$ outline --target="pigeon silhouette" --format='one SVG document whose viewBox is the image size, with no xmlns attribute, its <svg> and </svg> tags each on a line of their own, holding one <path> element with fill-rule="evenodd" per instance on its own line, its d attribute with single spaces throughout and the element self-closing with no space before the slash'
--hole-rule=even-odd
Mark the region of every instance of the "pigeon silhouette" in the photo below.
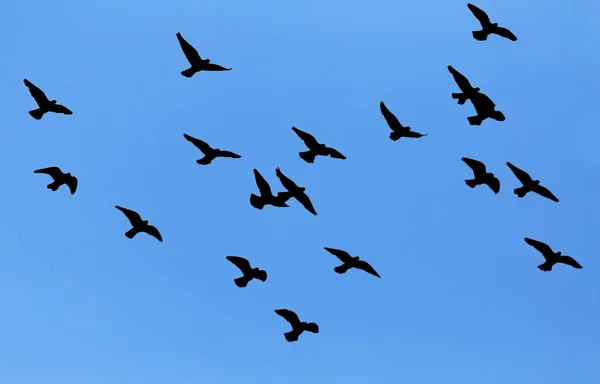
<svg viewBox="0 0 600 384">
<path fill-rule="evenodd" d="M 451 95 L 453 99 L 457 99 L 459 105 L 463 105 L 466 101 L 471 99 L 474 95 L 480 91 L 480 87 L 472 87 L 469 81 L 466 77 L 449 65 L 447 67 L 449 71 L 452 75 L 456 83 L 461 91 L 461 93 L 452 93 Z"/>
<path fill-rule="evenodd" d="M 572 257 L 563 255 L 559 252 L 554 252 L 551 247 L 544 243 L 527 237 L 524 238 L 526 243 L 533 247 L 544 256 L 545 262 L 539 265 L 538 268 L 545 272 L 551 271 L 554 265 L 560 263 L 565 264 L 577 269 L 582 269 L 583 267 L 575 260 Z"/>
<path fill-rule="evenodd" d="M 157 228 L 153 226 L 148 224 L 148 220 L 142 220 L 141 216 L 136 212 L 132 210 L 127 209 L 117 205 L 115 208 L 123 212 L 130 222 L 132 228 L 125 233 L 125 236 L 130 239 L 133 239 L 139 232 L 144 232 L 155 238 L 161 242 L 163 241 L 162 237 Z"/>
<path fill-rule="evenodd" d="M 346 157 L 335 149 L 324 144 L 320 143 L 316 140 L 314 136 L 295 127 L 292 127 L 292 129 L 303 141 L 306 146 L 309 150 L 304 152 L 299 152 L 299 156 L 308 163 L 314 163 L 315 158 L 318 156 L 330 156 L 331 158 L 342 159 L 346 159 Z"/>
<path fill-rule="evenodd" d="M 276 174 L 280 181 L 282 185 L 288 192 L 279 192 L 277 197 L 283 198 L 287 200 L 290 196 L 296 199 L 300 203 L 304 206 L 304 208 L 314 215 L 318 214 L 313 206 L 311 201 L 305 192 L 306 187 L 301 187 L 299 186 L 281 172 L 279 166 L 276 170 Z"/>
<path fill-rule="evenodd" d="M 249 282 L 254 279 L 257 279 L 263 282 L 267 280 L 267 272 L 258 268 L 252 268 L 248 260 L 242 257 L 236 256 L 226 256 L 226 259 L 232 263 L 239 268 L 243 275 L 244 276 L 234 279 L 234 283 L 239 287 L 242 288 L 246 287 Z"/>
<path fill-rule="evenodd" d="M 346 273 L 349 269 L 353 268 L 360 269 L 379 278 L 381 277 L 370 264 L 365 261 L 360 259 L 359 256 L 352 257 L 348 252 L 341 250 L 333 248 L 324 247 L 324 249 L 330 253 L 338 258 L 343 264 L 334 268 L 334 271 L 340 274 Z"/>
<path fill-rule="evenodd" d="M 306 322 L 301 322 L 299 318 L 296 313 L 290 310 L 286 309 L 278 309 L 274 312 L 283 318 L 291 324 L 292 329 L 290 332 L 284 333 L 285 339 L 289 342 L 293 342 L 297 341 L 300 335 L 305 331 L 311 332 L 316 334 L 319 333 L 319 328 L 317 324 L 313 322 L 308 323 Z"/>
<path fill-rule="evenodd" d="M 411 131 L 411 127 L 408 126 L 404 127 L 399 121 L 395 115 L 391 113 L 382 100 L 380 103 L 380 110 L 386 121 L 389 127 L 392 131 L 389 137 L 391 140 L 396 141 L 402 137 L 411 138 L 420 138 L 428 134 L 423 134 L 413 131 Z"/>
<path fill-rule="evenodd" d="M 292 196 L 287 192 L 282 196 L 274 196 L 271 189 L 269 184 L 264 178 L 258 171 L 257 169 L 252 170 L 254 173 L 256 184 L 259 190 L 260 195 L 250 194 L 250 204 L 255 208 L 261 210 L 267 205 L 271 205 L 277 207 L 290 207 L 286 203 Z"/>
<path fill-rule="evenodd" d="M 231 158 L 241 158 L 241 156 L 237 154 L 230 151 L 223 150 L 211 147 L 210 145 L 203 141 L 184 133 L 184 137 L 201 151 L 205 155 L 203 158 L 196 161 L 199 165 L 207 165 L 211 163 L 214 159 L 218 157 Z"/>
<path fill-rule="evenodd" d="M 59 113 L 67 115 L 72 115 L 72 111 L 60 104 L 57 104 L 57 100 L 49 100 L 43 91 L 26 79 L 23 79 L 24 83 L 27 87 L 31 95 L 35 101 L 38 105 L 38 109 L 30 110 L 29 113 L 34 119 L 39 120 L 48 112 Z"/>
<path fill-rule="evenodd" d="M 63 173 L 59 167 L 53 166 L 54 167 L 49 167 L 35 170 L 34 173 L 39 174 L 46 174 L 52 177 L 53 182 L 47 185 L 47 188 L 53 191 L 57 191 L 59 187 L 63 185 L 67 185 L 72 195 L 76 192 L 78 183 L 78 179 L 69 173 Z"/>
<path fill-rule="evenodd" d="M 555 202 L 559 202 L 559 199 L 550 191 L 545 187 L 541 185 L 539 180 L 533 180 L 529 174 L 515 166 L 509 162 L 506 162 L 507 165 L 522 184 L 522 186 L 514 190 L 514 194 L 516 194 L 519 198 L 523 198 L 527 193 L 532 192 L 536 193 L 542 196 Z"/>
<path fill-rule="evenodd" d="M 506 28 L 498 26 L 498 23 L 491 23 L 489 16 L 482 10 L 474 5 L 468 2 L 467 6 L 469 9 L 478 20 L 480 22 L 482 29 L 477 31 L 472 31 L 473 38 L 479 41 L 485 41 L 490 34 L 495 34 L 508 39 L 512 41 L 517 41 L 517 37 L 509 30 Z"/>
<path fill-rule="evenodd" d="M 495 109 L 495 105 L 489 97 L 483 93 L 479 92 L 471 96 L 471 101 L 476 111 L 477 115 L 466 118 L 468 119 L 470 125 L 475 125 L 480 126 L 484 119 L 490 118 L 501 122 L 505 120 L 505 117 L 503 113 Z"/>
<path fill-rule="evenodd" d="M 474 174 L 474 179 L 469 180 L 465 180 L 465 182 L 469 187 L 473 188 L 479 185 L 485 184 L 489 186 L 492 191 L 496 194 L 500 192 L 500 183 L 499 179 L 495 177 L 493 173 L 488 173 L 484 164 L 480 161 L 464 157 L 460 159 L 467 164 L 472 170 Z"/>
<path fill-rule="evenodd" d="M 202 59 L 201 57 L 195 48 L 185 40 L 179 32 L 177 32 L 176 35 L 181 47 L 181 48 L 191 67 L 181 72 L 182 75 L 190 79 L 195 73 L 202 71 L 228 71 L 232 68 L 227 68 L 210 62 L 210 59 Z"/>
</svg>

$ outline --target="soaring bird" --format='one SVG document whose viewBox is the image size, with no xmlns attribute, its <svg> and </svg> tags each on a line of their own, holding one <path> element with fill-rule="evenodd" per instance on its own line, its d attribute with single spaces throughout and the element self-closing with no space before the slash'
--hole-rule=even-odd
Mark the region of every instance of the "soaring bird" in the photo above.
<svg viewBox="0 0 600 384">
<path fill-rule="evenodd" d="M 517 41 L 517 37 L 509 30 L 506 28 L 498 26 L 498 23 L 491 23 L 489 16 L 482 10 L 474 5 L 468 2 L 467 6 L 469 9 L 478 20 L 480 22 L 482 29 L 477 31 L 472 32 L 474 39 L 481 41 L 485 41 L 490 34 L 495 34 L 508 39 L 512 41 Z"/>
<path fill-rule="evenodd" d="M 402 125 L 394 114 L 390 112 L 382 100 L 380 103 L 380 110 L 386 121 L 389 127 L 392 131 L 389 137 L 391 140 L 396 141 L 402 137 L 411 138 L 420 138 L 428 134 L 423 134 L 413 131 L 411 131 L 411 127 Z"/>
<path fill-rule="evenodd" d="M 154 237 L 161 242 L 163 241 L 162 237 L 157 228 L 153 226 L 148 224 L 148 220 L 142 220 L 141 216 L 136 212 L 132 210 L 127 209 L 117 205 L 115 208 L 123 212 L 130 222 L 132 228 L 125 233 L 125 236 L 130 239 L 133 239 L 139 232 L 144 232 Z"/>
<path fill-rule="evenodd" d="M 57 100 L 49 100 L 43 91 L 28 80 L 24 79 L 24 83 L 27 87 L 31 95 L 34 99 L 38 105 L 38 109 L 30 110 L 29 113 L 34 119 L 39 120 L 43 117 L 43 115 L 49 112 L 60 113 L 67 115 L 72 115 L 72 111 L 60 104 L 57 104 Z"/>
<path fill-rule="evenodd" d="M 276 170 L 276 174 L 280 181 L 282 185 L 287 191 L 278 193 L 278 197 L 287 199 L 291 196 L 304 206 L 304 208 L 314 215 L 318 214 L 313 206 L 311 201 L 305 192 L 306 188 L 299 186 L 281 172 L 279 166 Z"/>
<path fill-rule="evenodd" d="M 185 40 L 179 32 L 177 32 L 176 35 L 184 54 L 188 61 L 191 67 L 181 72 L 182 75 L 190 79 L 195 73 L 202 71 L 228 71 L 232 68 L 226 68 L 216 64 L 210 62 L 210 59 L 202 59 L 201 57 L 195 48 Z"/>
<path fill-rule="evenodd" d="M 562 263 L 570 266 L 577 269 L 582 269 L 583 267 L 575 260 L 572 257 L 563 255 L 559 252 L 554 252 L 551 247 L 544 243 L 527 237 L 524 238 L 526 243 L 533 247 L 544 256 L 545 262 L 537 267 L 544 272 L 551 271 L 553 266 L 558 263 Z"/>
<path fill-rule="evenodd" d="M 471 96 L 471 101 L 474 107 L 477 114 L 476 116 L 472 116 L 467 118 L 470 125 L 475 125 L 480 126 L 484 119 L 490 118 L 501 122 L 505 121 L 505 117 L 503 113 L 495 109 L 495 105 L 489 97 L 483 93 L 479 92 Z"/>
<path fill-rule="evenodd" d="M 317 324 L 313 322 L 308 323 L 306 322 L 301 322 L 297 314 L 291 310 L 285 309 L 278 309 L 274 312 L 289 322 L 292 328 L 291 332 L 284 333 L 285 339 L 289 342 L 293 342 L 297 341 L 300 335 L 305 331 L 311 332 L 316 334 L 319 333 L 319 328 Z"/>
<path fill-rule="evenodd" d="M 482 162 L 470 158 L 462 157 L 461 160 L 467 164 L 472 170 L 474 174 L 474 179 L 469 180 L 465 180 L 465 182 L 469 187 L 473 188 L 478 185 L 482 185 L 484 184 L 488 185 L 495 194 L 499 193 L 500 189 L 500 182 L 498 178 L 492 173 L 487 172 L 486 167 Z"/>
<path fill-rule="evenodd" d="M 480 87 L 472 87 L 468 79 L 463 75 L 452 67 L 453 66 L 448 65 L 447 67 L 449 71 L 452 75 L 456 83 L 461 91 L 461 93 L 452 93 L 451 95 L 453 99 L 457 99 L 459 105 L 463 105 L 466 101 L 471 99 L 476 93 L 480 91 Z"/>
<path fill-rule="evenodd" d="M 340 274 L 346 273 L 349 269 L 353 268 L 360 269 L 379 278 L 381 277 L 370 264 L 363 260 L 361 260 L 359 256 L 352 257 L 348 252 L 341 250 L 332 248 L 324 247 L 324 249 L 330 253 L 338 258 L 343 264 L 334 268 L 334 271 Z"/>
<path fill-rule="evenodd" d="M 246 287 L 249 282 L 254 279 L 257 279 L 263 282 L 267 280 L 267 272 L 258 268 L 252 268 L 248 260 L 242 257 L 236 256 L 226 256 L 226 259 L 232 263 L 239 268 L 243 275 L 244 276 L 234 279 L 234 283 L 241 288 Z"/>
<path fill-rule="evenodd" d="M 213 148 L 208 144 L 201 140 L 184 133 L 184 138 L 190 142 L 206 155 L 203 158 L 196 161 L 200 165 L 207 165 L 211 163 L 214 159 L 218 157 L 231 158 L 241 158 L 241 156 L 237 154 L 230 151 Z"/>
<path fill-rule="evenodd" d="M 271 188 L 269 184 L 259 172 L 257 169 L 252 170 L 254 173 L 256 184 L 259 190 L 260 195 L 250 194 L 250 204 L 255 208 L 261 210 L 263 209 L 265 205 L 271 205 L 277 207 L 290 207 L 286 203 L 292 196 L 286 192 L 286 195 L 282 196 L 274 196 L 272 192 Z"/>
<path fill-rule="evenodd" d="M 295 127 L 292 127 L 292 129 L 303 141 L 306 146 L 309 150 L 304 152 L 299 152 L 299 156 L 308 163 L 314 163 L 316 156 L 329 156 L 333 158 L 340 159 L 346 159 L 346 157 L 334 148 L 326 146 L 325 144 L 320 143 L 316 140 L 314 136 Z"/>
<path fill-rule="evenodd" d="M 78 183 L 78 179 L 70 173 L 63 173 L 59 167 L 54 166 L 35 170 L 34 173 L 40 174 L 46 174 L 52 177 L 53 182 L 47 185 L 47 188 L 53 191 L 57 191 L 59 187 L 63 185 L 67 185 L 72 195 L 76 192 Z"/>
<path fill-rule="evenodd" d="M 514 194 L 516 194 L 519 198 L 523 198 L 527 193 L 532 192 L 536 193 L 542 196 L 555 202 L 559 202 L 559 199 L 550 191 L 545 187 L 541 185 L 539 180 L 533 180 L 528 173 L 520 169 L 509 162 L 506 162 L 507 165 L 522 184 L 522 186 L 514 190 Z"/>
</svg>

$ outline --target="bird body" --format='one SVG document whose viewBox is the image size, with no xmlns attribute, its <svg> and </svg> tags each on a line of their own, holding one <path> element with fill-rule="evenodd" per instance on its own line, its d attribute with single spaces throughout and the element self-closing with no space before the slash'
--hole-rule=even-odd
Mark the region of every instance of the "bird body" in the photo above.
<svg viewBox="0 0 600 384">
<path fill-rule="evenodd" d="M 179 32 L 177 32 L 176 35 L 179 42 L 181 48 L 191 67 L 181 72 L 182 75 L 188 78 L 190 78 L 195 74 L 201 71 L 228 71 L 232 68 L 226 68 L 219 65 L 210 62 L 210 59 L 202 59 L 201 57 L 195 48 L 185 40 Z"/>
<path fill-rule="evenodd" d="M 467 164 L 472 170 L 475 178 L 469 180 L 465 180 L 465 183 L 471 188 L 484 184 L 489 186 L 495 194 L 499 193 L 500 189 L 500 181 L 493 173 L 487 172 L 486 166 L 480 161 L 469 158 L 464 157 L 460 159 Z"/>
<path fill-rule="evenodd" d="M 306 132 L 302 131 L 296 127 L 292 127 L 292 129 L 303 141 L 309 150 L 308 151 L 300 152 L 299 155 L 305 162 L 310 163 L 314 163 L 315 158 L 318 156 L 328 156 L 332 158 L 341 159 L 346 159 L 345 156 L 335 149 L 317 141 L 313 136 Z"/>
<path fill-rule="evenodd" d="M 545 187 L 541 185 L 539 180 L 533 180 L 530 175 L 526 172 L 515 166 L 511 163 L 507 161 L 506 165 L 510 168 L 513 173 L 522 184 L 522 186 L 518 188 L 514 189 L 514 193 L 520 198 L 522 198 L 530 192 L 532 192 L 555 202 L 559 202 L 559 199 L 549 190 Z"/>
<path fill-rule="evenodd" d="M 300 335 L 306 331 L 317 334 L 319 331 L 319 327 L 316 323 L 312 322 L 305 322 L 301 321 L 296 313 L 290 310 L 286 309 L 278 309 L 274 312 L 283 318 L 291 324 L 292 330 L 283 334 L 285 338 L 288 342 L 294 342 L 298 340 Z"/>
<path fill-rule="evenodd" d="M 59 167 L 52 166 L 54 167 L 49 167 L 35 170 L 34 173 L 42 174 L 46 174 L 52 177 L 53 182 L 47 185 L 47 188 L 53 191 L 57 191 L 59 187 L 63 185 L 67 185 L 72 195 L 76 192 L 78 184 L 78 179 L 69 173 L 63 173 Z"/>
<path fill-rule="evenodd" d="M 545 262 L 539 265 L 538 268 L 545 272 L 550 272 L 555 264 L 560 263 L 568 265 L 576 269 L 581 269 L 583 268 L 576 260 L 569 256 L 564 255 L 560 252 L 554 252 L 547 244 L 540 241 L 525 237 L 524 239 L 526 243 L 535 248 L 539 252 L 540 252 L 545 259 Z"/>
<path fill-rule="evenodd" d="M 411 127 L 402 125 L 394 114 L 390 112 L 382 100 L 380 103 L 380 111 L 384 117 L 389 127 L 392 131 L 389 136 L 392 141 L 396 141 L 403 137 L 410 138 L 420 138 L 428 134 L 422 134 L 411 130 Z"/>
<path fill-rule="evenodd" d="M 348 270 L 353 268 L 362 270 L 379 278 L 381 277 L 370 264 L 363 260 L 361 260 L 359 256 L 352 257 L 349 253 L 343 250 L 327 247 L 323 248 L 330 253 L 338 258 L 343 264 L 339 266 L 334 267 L 334 271 L 339 274 L 345 274 Z"/>
<path fill-rule="evenodd" d="M 244 275 L 238 278 L 234 279 L 234 283 L 241 288 L 246 287 L 249 282 L 254 279 L 257 279 L 263 282 L 265 282 L 267 278 L 267 272 L 258 268 L 252 268 L 248 260 L 242 257 L 238 256 L 226 256 L 226 259 L 236 266 L 242 273 Z"/>
<path fill-rule="evenodd" d="M 472 31 L 473 39 L 480 41 L 486 41 L 488 36 L 491 34 L 495 34 L 499 36 L 503 37 L 512 41 L 517 41 L 517 37 L 509 30 L 503 27 L 500 27 L 498 23 L 492 23 L 487 13 L 482 10 L 474 5 L 468 2 L 467 6 L 472 13 L 479 21 L 482 29 L 477 31 Z"/>
<path fill-rule="evenodd" d="M 34 119 L 39 120 L 48 112 L 59 113 L 67 115 L 72 115 L 72 111 L 62 105 L 58 104 L 56 100 L 49 100 L 43 91 L 39 88 L 33 84 L 27 79 L 23 79 L 24 83 L 27 87 L 31 95 L 34 99 L 38 105 L 37 109 L 29 111 L 29 113 Z"/>
<path fill-rule="evenodd" d="M 471 101 L 476 111 L 477 115 L 466 118 L 468 119 L 470 125 L 475 125 L 479 126 L 485 119 L 490 118 L 501 122 L 505 121 L 505 117 L 503 113 L 495 109 L 495 105 L 489 97 L 483 93 L 478 92 L 471 96 Z"/>
<path fill-rule="evenodd" d="M 468 79 L 463 75 L 452 67 L 453 66 L 448 65 L 447 67 L 449 71 L 452 75 L 456 83 L 461 91 L 461 93 L 452 93 L 451 95 L 453 99 L 457 99 L 458 104 L 460 105 L 464 104 L 467 100 L 471 100 L 481 89 L 478 87 L 472 87 Z"/>
<path fill-rule="evenodd" d="M 125 236 L 130 239 L 133 239 L 138 233 L 142 232 L 146 233 L 155 238 L 161 242 L 163 242 L 162 236 L 156 227 L 149 225 L 149 220 L 142 220 L 141 216 L 137 212 L 117 205 L 115 208 L 119 210 L 127 217 L 131 224 L 132 228 L 125 233 Z"/>
<path fill-rule="evenodd" d="M 217 148 L 213 148 L 208 144 L 201 140 L 184 133 L 184 138 L 193 144 L 197 148 L 206 156 L 196 161 L 199 165 L 207 165 L 211 163 L 217 157 L 233 158 L 237 159 L 242 157 L 237 154 L 230 151 L 222 150 Z"/>
</svg>

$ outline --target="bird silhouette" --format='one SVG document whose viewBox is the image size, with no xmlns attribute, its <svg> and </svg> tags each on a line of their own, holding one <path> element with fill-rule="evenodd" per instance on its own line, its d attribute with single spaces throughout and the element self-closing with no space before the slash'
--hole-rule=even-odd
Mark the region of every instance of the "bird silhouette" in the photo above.
<svg viewBox="0 0 600 384">
<path fill-rule="evenodd" d="M 495 105 L 489 97 L 483 93 L 479 92 L 471 96 L 471 101 L 476 111 L 477 115 L 466 118 L 468 119 L 470 125 L 475 125 L 480 126 L 484 119 L 490 118 L 501 122 L 505 120 L 505 117 L 503 113 L 495 109 Z"/>
<path fill-rule="evenodd" d="M 363 260 L 361 260 L 359 256 L 352 257 L 348 252 L 339 249 L 324 247 L 324 249 L 330 253 L 338 258 L 343 264 L 334 268 L 334 271 L 340 274 L 346 273 L 349 269 L 353 268 L 360 269 L 379 278 L 381 277 L 370 264 Z"/>
<path fill-rule="evenodd" d="M 46 174 L 52 177 L 53 182 L 47 185 L 47 188 L 53 191 L 57 191 L 59 187 L 63 185 L 67 185 L 72 195 L 76 192 L 78 184 L 78 179 L 69 173 L 63 173 L 59 167 L 53 166 L 54 167 L 49 167 L 35 170 L 34 173 L 39 174 Z"/>
<path fill-rule="evenodd" d="M 243 275 L 244 276 L 234 279 L 234 283 L 241 288 L 246 287 L 249 282 L 254 279 L 257 279 L 263 282 L 267 280 L 267 272 L 258 268 L 252 268 L 248 260 L 242 257 L 236 256 L 226 256 L 226 259 L 232 263 L 239 268 Z"/>
<path fill-rule="evenodd" d="M 299 186 L 281 172 L 279 166 L 276 170 L 276 174 L 280 181 L 282 185 L 288 192 L 279 192 L 277 197 L 283 198 L 287 200 L 290 196 L 296 199 L 300 203 L 304 206 L 304 208 L 314 215 L 318 214 L 313 206 L 311 201 L 305 192 L 306 188 Z"/>
<path fill-rule="evenodd" d="M 461 91 L 461 93 L 452 93 L 451 95 L 453 99 L 457 99 L 459 105 L 463 105 L 466 101 L 471 99 L 474 95 L 480 91 L 480 87 L 472 87 L 468 79 L 463 75 L 452 67 L 453 66 L 448 65 L 447 67 L 449 71 L 452 75 L 456 83 Z"/>
<path fill-rule="evenodd" d="M 176 35 L 182 50 L 189 63 L 191 67 L 181 72 L 182 75 L 190 79 L 195 73 L 202 71 L 228 71 L 232 68 L 227 68 L 210 62 L 210 59 L 202 59 L 201 57 L 195 48 L 185 40 L 179 32 L 177 32 Z"/>
<path fill-rule="evenodd" d="M 542 196 L 555 202 L 559 202 L 559 199 L 550 191 L 545 187 L 541 185 L 539 180 L 533 180 L 530 175 L 526 172 L 520 169 L 509 162 L 506 162 L 507 166 L 510 168 L 513 173 L 522 184 L 522 186 L 518 188 L 514 189 L 514 194 L 516 194 L 519 198 L 523 198 L 527 193 L 532 192 L 536 193 Z"/>
<path fill-rule="evenodd" d="M 261 210 L 267 205 L 271 205 L 277 207 L 290 207 L 286 203 L 292 196 L 288 193 L 281 196 L 277 195 L 278 196 L 273 195 L 272 191 L 269 184 L 259 172 L 257 169 L 252 170 L 254 173 L 256 184 L 259 190 L 260 195 L 250 194 L 250 204 L 255 208 Z"/>
<path fill-rule="evenodd" d="M 311 332 L 316 334 L 319 333 L 319 328 L 317 324 L 313 322 L 308 323 L 306 322 L 301 322 L 297 314 L 291 310 L 285 309 L 278 309 L 274 312 L 283 318 L 291 324 L 292 329 L 290 332 L 284 333 L 285 339 L 289 342 L 293 342 L 297 341 L 300 335 L 305 331 Z"/>
<path fill-rule="evenodd" d="M 157 228 L 153 226 L 148 224 L 148 220 L 142 220 L 141 216 L 136 212 L 132 210 L 128 209 L 122 207 L 118 205 L 114 207 L 122 212 L 123 212 L 130 222 L 132 228 L 125 233 L 125 236 L 130 239 L 133 239 L 139 232 L 144 232 L 154 237 L 161 242 L 163 241 L 162 237 Z"/>
<path fill-rule="evenodd" d="M 206 155 L 203 158 L 196 161 L 199 165 L 207 165 L 211 163 L 214 159 L 218 157 L 231 158 L 241 158 L 241 156 L 237 154 L 230 151 L 223 150 L 211 147 L 210 145 L 203 141 L 184 133 L 184 138 L 190 142 Z"/>
<path fill-rule="evenodd" d="M 524 238 L 526 243 L 533 247 L 544 256 L 545 262 L 539 265 L 538 268 L 545 272 L 551 271 L 554 265 L 560 263 L 565 264 L 577 269 L 582 269 L 583 267 L 575 260 L 572 257 L 563 255 L 559 252 L 554 252 L 551 247 L 544 243 L 527 237 Z"/>
<path fill-rule="evenodd" d="M 48 112 L 59 113 L 67 115 L 72 115 L 72 111 L 60 104 L 57 104 L 57 100 L 49 100 L 43 91 L 28 80 L 24 79 L 24 83 L 27 87 L 31 95 L 34 99 L 38 105 L 38 109 L 30 110 L 29 113 L 34 119 L 39 120 Z"/>
<path fill-rule="evenodd" d="M 299 156 L 308 163 L 314 163 L 316 156 L 330 156 L 331 158 L 342 159 L 346 159 L 346 157 L 334 148 L 326 146 L 325 144 L 320 143 L 316 140 L 314 136 L 295 127 L 292 127 L 292 129 L 303 141 L 306 146 L 309 150 L 304 152 L 299 152 Z"/>
<path fill-rule="evenodd" d="M 413 131 L 411 131 L 411 127 L 408 126 L 404 127 L 393 113 L 391 113 L 382 100 L 380 103 L 380 110 L 386 121 L 389 127 L 392 131 L 389 136 L 390 140 L 396 141 L 402 137 L 411 138 L 420 138 L 428 134 L 423 134 Z"/>
<path fill-rule="evenodd" d="M 499 179 L 495 177 L 493 173 L 487 172 L 486 167 L 482 162 L 470 158 L 462 157 L 461 160 L 467 164 L 472 170 L 474 174 L 474 179 L 469 180 L 465 180 L 465 182 L 469 187 L 473 188 L 479 185 L 485 184 L 489 186 L 492 191 L 496 194 L 500 192 L 500 183 Z"/>
<path fill-rule="evenodd" d="M 472 31 L 473 38 L 479 41 L 485 41 L 490 34 L 495 34 L 508 39 L 512 41 L 517 41 L 517 37 L 509 30 L 506 28 L 498 26 L 498 23 L 492 23 L 488 15 L 484 11 L 472 4 L 468 2 L 467 6 L 469 9 L 478 20 L 481 25 L 482 29 L 477 31 Z"/>
</svg>

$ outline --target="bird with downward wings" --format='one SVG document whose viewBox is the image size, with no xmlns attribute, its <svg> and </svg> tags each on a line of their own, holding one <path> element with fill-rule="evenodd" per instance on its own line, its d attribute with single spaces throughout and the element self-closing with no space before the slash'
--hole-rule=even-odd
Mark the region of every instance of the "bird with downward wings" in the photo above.
<svg viewBox="0 0 600 384">
<path fill-rule="evenodd" d="M 549 190 L 545 187 L 541 185 L 539 180 L 533 180 L 530 175 L 526 172 L 520 169 L 509 162 L 506 163 L 513 173 L 522 184 L 522 186 L 518 188 L 514 189 L 514 194 L 516 194 L 519 198 L 523 198 L 527 193 L 532 192 L 551 200 L 555 202 L 559 202 L 559 199 Z"/>
<path fill-rule="evenodd" d="M 533 247 L 545 257 L 545 262 L 538 266 L 539 269 L 545 272 L 551 271 L 554 265 L 558 263 L 565 264 L 577 269 L 581 269 L 583 268 L 576 260 L 569 256 L 563 255 L 559 252 L 555 252 L 545 243 L 526 237 L 524 239 L 526 243 Z"/>
<path fill-rule="evenodd" d="M 299 152 L 299 156 L 305 161 L 312 164 L 317 156 L 330 156 L 331 158 L 342 159 L 346 159 L 346 157 L 334 148 L 326 146 L 325 144 L 320 143 L 316 140 L 314 136 L 295 127 L 291 128 L 304 143 L 309 150 L 303 152 Z"/>
<path fill-rule="evenodd" d="M 345 274 L 349 269 L 353 268 L 362 270 L 379 278 L 381 277 L 376 271 L 370 264 L 363 260 L 361 260 L 359 256 L 352 257 L 349 253 L 343 250 L 327 247 L 323 248 L 330 253 L 338 258 L 343 264 L 334 268 L 334 271 L 339 274 Z"/>
<path fill-rule="evenodd" d="M 447 67 L 449 71 L 452 75 L 455 82 L 458 86 L 462 93 L 452 93 L 451 95 L 452 99 L 457 99 L 459 105 L 463 105 L 468 100 L 469 100 L 476 94 L 480 91 L 480 87 L 472 87 L 468 79 L 463 75 L 452 67 L 453 66 L 448 65 Z"/>
<path fill-rule="evenodd" d="M 216 148 L 212 148 L 209 144 L 201 140 L 184 133 L 184 138 L 193 144 L 197 148 L 206 156 L 196 161 L 200 165 L 207 165 L 211 163 L 216 157 L 232 158 L 236 159 L 241 158 L 241 156 L 233 152 Z"/>
<path fill-rule="evenodd" d="M 290 179 L 281 172 L 279 166 L 276 170 L 276 174 L 280 181 L 282 185 L 287 191 L 277 193 L 279 198 L 288 199 L 291 197 L 295 198 L 296 200 L 304 206 L 304 208 L 314 215 L 318 215 L 310 199 L 305 192 L 306 188 L 298 186 L 295 182 Z"/>
<path fill-rule="evenodd" d="M 125 236 L 130 239 L 133 239 L 139 232 L 144 232 L 155 238 L 161 242 L 163 241 L 162 237 L 157 228 L 153 226 L 148 224 L 148 220 L 142 220 L 141 216 L 136 212 L 132 210 L 128 209 L 122 207 L 117 205 L 115 208 L 121 211 L 128 219 L 132 227 L 132 228 L 125 233 Z"/>
<path fill-rule="evenodd" d="M 185 40 L 179 32 L 177 32 L 176 35 L 182 50 L 191 67 L 181 72 L 182 75 L 188 78 L 190 78 L 198 72 L 203 71 L 228 71 L 232 68 L 226 68 L 217 64 L 211 63 L 209 58 L 203 60 L 195 48 Z"/>
<path fill-rule="evenodd" d="M 412 131 L 410 126 L 404 126 L 400 123 L 398 119 L 386 106 L 382 100 L 380 103 L 380 112 L 384 117 L 389 127 L 392 131 L 389 136 L 392 141 L 396 141 L 403 137 L 408 138 L 420 138 L 428 135 Z"/>
<path fill-rule="evenodd" d="M 59 187 L 63 185 L 67 185 L 72 195 L 76 192 L 78 184 L 78 179 L 70 173 L 63 173 L 59 167 L 53 166 L 54 167 L 49 167 L 35 170 L 34 173 L 39 174 L 46 174 L 52 177 L 53 182 L 47 185 L 47 188 L 53 191 L 57 191 Z"/>
<path fill-rule="evenodd" d="M 498 23 L 492 23 L 487 13 L 482 10 L 474 5 L 468 2 L 467 6 L 472 13 L 477 19 L 481 25 L 482 29 L 477 31 L 472 31 L 473 38 L 479 41 L 485 41 L 490 34 L 495 34 L 499 36 L 503 37 L 512 41 L 517 41 L 517 37 L 508 29 L 503 27 L 499 27 Z"/>
<path fill-rule="evenodd" d="M 291 324 L 292 330 L 284 334 L 285 339 L 289 342 L 293 342 L 297 341 L 300 335 L 305 331 L 311 332 L 316 334 L 319 333 L 319 327 L 316 323 L 312 322 L 309 323 L 300 321 L 298 315 L 294 312 L 290 310 L 286 309 L 278 309 L 274 312 L 283 318 Z"/>
<path fill-rule="evenodd" d="M 27 87 L 31 95 L 34 99 L 37 104 L 38 104 L 38 108 L 34 110 L 30 110 L 29 113 L 34 119 L 39 120 L 48 112 L 58 113 L 68 115 L 72 115 L 72 111 L 66 107 L 60 104 L 57 104 L 57 100 L 49 100 L 43 91 L 28 80 L 24 78 L 24 83 Z"/>
</svg>

